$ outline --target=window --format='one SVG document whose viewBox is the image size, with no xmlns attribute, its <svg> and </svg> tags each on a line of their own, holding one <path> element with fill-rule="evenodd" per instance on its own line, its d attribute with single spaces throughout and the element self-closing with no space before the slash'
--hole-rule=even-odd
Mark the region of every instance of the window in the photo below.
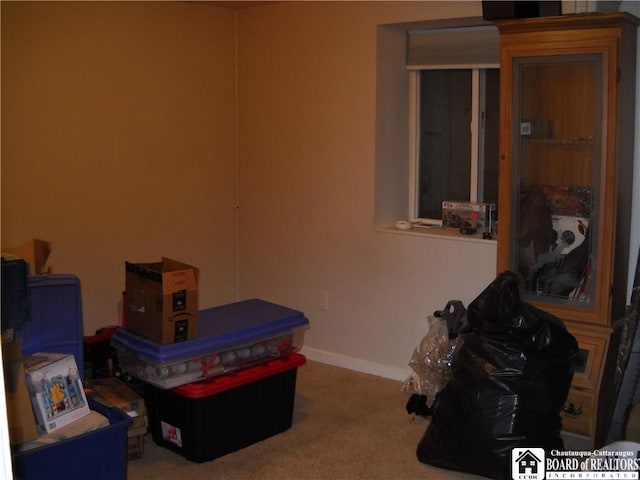
<svg viewBox="0 0 640 480">
<path fill-rule="evenodd" d="M 410 217 L 430 221 L 442 219 L 442 201 L 463 201 L 497 203 L 498 136 L 499 118 L 499 70 L 476 68 L 414 70 L 410 74 L 410 105 L 415 116 L 410 126 Z"/>
<path fill-rule="evenodd" d="M 462 132 L 469 140 L 469 153 L 465 158 L 465 176 L 453 175 L 454 180 L 463 178 L 464 194 L 454 191 L 443 193 L 423 188 L 423 197 L 436 193 L 445 199 L 470 200 L 494 201 L 497 197 L 497 184 L 498 117 L 497 102 L 498 96 L 499 36 L 496 26 L 478 17 L 432 20 L 426 22 L 379 25 L 377 29 L 376 119 L 374 225 L 382 231 L 386 231 L 398 220 L 441 217 L 441 200 L 430 200 L 431 206 L 418 210 L 420 167 L 426 164 L 422 173 L 428 172 L 429 168 L 442 177 L 444 160 L 448 171 L 451 161 L 446 157 L 438 164 L 438 155 L 425 153 L 420 160 L 421 140 L 425 151 L 444 147 L 436 144 L 429 147 L 427 138 L 421 139 L 418 134 L 420 111 L 419 101 L 428 102 L 429 98 L 442 102 L 443 87 L 433 88 L 421 87 L 421 82 L 449 87 L 454 84 L 445 80 L 448 75 L 465 78 L 464 83 L 471 81 L 471 87 L 464 89 L 465 95 L 471 95 L 471 106 L 475 99 L 481 120 L 476 123 L 477 138 L 470 134 L 470 120 L 455 122 L 455 126 L 463 125 Z M 450 101 L 457 101 L 461 87 L 456 82 L 456 89 L 449 93 Z M 438 187 L 445 182 L 439 180 L 426 184 Z M 470 142 L 475 139 L 480 149 L 473 149 Z M 440 230 L 425 229 L 420 232 L 435 232 Z M 472 151 L 477 151 L 477 158 L 473 159 Z M 459 147 L 457 138 L 452 147 Z M 484 101 L 485 110 L 479 108 Z M 478 129 L 481 124 L 484 131 Z"/>
<path fill-rule="evenodd" d="M 442 219 L 442 201 L 497 202 L 499 103 L 498 34 L 495 27 L 486 25 L 453 28 L 437 28 L 408 32 L 407 60 L 410 78 L 409 95 L 410 122 L 409 127 L 409 217 L 413 220 L 423 220 L 434 223 Z"/>
</svg>

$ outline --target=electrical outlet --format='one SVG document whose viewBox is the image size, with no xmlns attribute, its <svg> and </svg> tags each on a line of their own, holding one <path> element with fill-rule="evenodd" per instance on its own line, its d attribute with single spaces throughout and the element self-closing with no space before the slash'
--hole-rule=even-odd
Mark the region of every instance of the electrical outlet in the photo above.
<svg viewBox="0 0 640 480">
<path fill-rule="evenodd" d="M 329 309 L 329 292 L 327 291 L 322 291 L 320 292 L 319 305 L 319 309 L 323 311 L 328 311 Z"/>
</svg>

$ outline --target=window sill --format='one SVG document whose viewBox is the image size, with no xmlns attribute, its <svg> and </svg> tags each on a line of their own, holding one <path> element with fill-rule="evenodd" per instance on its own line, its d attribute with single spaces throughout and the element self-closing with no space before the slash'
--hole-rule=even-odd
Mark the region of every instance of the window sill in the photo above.
<svg viewBox="0 0 640 480">
<path fill-rule="evenodd" d="M 439 226 L 429 227 L 415 226 L 410 230 L 401 230 L 396 228 L 392 225 L 383 225 L 374 227 L 376 232 L 409 236 L 413 236 L 444 239 L 448 240 L 488 244 L 497 246 L 495 235 L 493 239 L 486 239 L 482 238 L 482 234 L 467 235 L 463 235 L 455 230 L 445 229 Z"/>
</svg>

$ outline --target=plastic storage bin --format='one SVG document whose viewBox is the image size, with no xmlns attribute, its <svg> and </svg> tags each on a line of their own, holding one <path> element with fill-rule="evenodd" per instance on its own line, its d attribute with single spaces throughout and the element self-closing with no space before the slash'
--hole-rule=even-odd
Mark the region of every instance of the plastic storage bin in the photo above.
<svg viewBox="0 0 640 480">
<path fill-rule="evenodd" d="M 199 462 L 208 461 L 238 450 L 288 429 L 292 424 L 297 368 L 307 362 L 302 354 L 292 353 L 287 356 L 221 376 L 182 386 L 169 390 L 159 388 L 147 383 L 144 395 L 148 410 L 150 429 L 154 442 L 180 454 L 189 460 Z"/>
<path fill-rule="evenodd" d="M 29 275 L 27 282 L 31 308 L 31 320 L 24 323 L 21 330 L 15 333 L 22 341 L 24 355 L 30 355 L 37 352 L 64 353 L 74 355 L 81 377 L 83 376 L 83 323 L 80 282 L 77 276 L 70 274 Z"/>
<path fill-rule="evenodd" d="M 303 344 L 305 331 L 310 324 L 302 312 L 259 299 L 252 299 L 198 311 L 198 337 L 192 340 L 171 344 L 159 344 L 123 328 L 117 330 L 112 338 L 112 344 L 116 350 L 120 367 L 132 375 L 158 387 L 168 389 L 225 373 L 269 360 L 299 350 Z"/>
<path fill-rule="evenodd" d="M 127 429 L 132 420 L 122 409 L 107 407 L 89 400 L 89 404 L 92 409 L 108 418 L 110 425 L 94 431 L 46 446 L 13 455 L 13 469 L 15 477 L 24 480 L 46 480 L 54 478 L 69 479 L 115 480 L 127 478 Z"/>
</svg>

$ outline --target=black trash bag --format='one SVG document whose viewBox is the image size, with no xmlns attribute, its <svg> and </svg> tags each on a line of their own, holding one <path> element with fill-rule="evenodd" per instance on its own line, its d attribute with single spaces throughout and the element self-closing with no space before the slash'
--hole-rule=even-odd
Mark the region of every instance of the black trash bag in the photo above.
<svg viewBox="0 0 640 480">
<path fill-rule="evenodd" d="M 430 417 L 433 413 L 433 408 L 427 405 L 428 396 L 423 394 L 413 393 L 408 400 L 405 408 L 408 414 L 421 416 L 426 417 Z"/>
<path fill-rule="evenodd" d="M 417 448 L 417 457 L 421 462 L 443 468 L 485 476 L 496 480 L 511 479 L 511 452 L 514 447 L 538 447 L 546 450 L 563 449 L 560 412 L 566 400 L 572 380 L 574 364 L 578 354 L 577 342 L 559 319 L 520 300 L 517 276 L 511 272 L 503 272 L 468 306 L 466 327 L 461 331 L 462 343 L 458 348 L 453 361 L 451 378 L 438 396 L 431 421 Z"/>
</svg>

